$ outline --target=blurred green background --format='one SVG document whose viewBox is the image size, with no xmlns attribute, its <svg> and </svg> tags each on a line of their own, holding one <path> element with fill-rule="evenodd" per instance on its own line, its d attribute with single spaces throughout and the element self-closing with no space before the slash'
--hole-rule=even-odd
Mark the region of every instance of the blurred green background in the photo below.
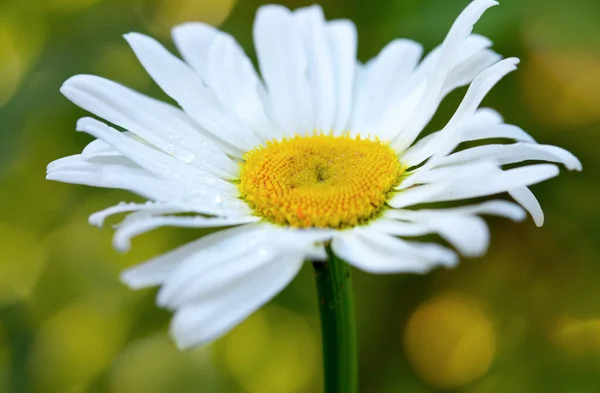
<svg viewBox="0 0 600 393">
<path fill-rule="evenodd" d="M 259 0 L 3 0 L 0 7 L 0 392 L 21 393 L 127 393 L 202 392 L 293 393 L 321 391 L 320 341 L 315 292 L 309 265 L 282 294 L 234 331 L 211 346 L 184 352 L 177 351 L 166 334 L 170 314 L 153 306 L 154 290 L 132 292 L 118 282 L 118 271 L 200 235 L 192 230 L 160 229 L 136 239 L 132 252 L 121 256 L 111 248 L 111 228 L 100 230 L 87 225 L 88 214 L 133 197 L 121 191 L 95 189 L 44 181 L 45 165 L 58 157 L 77 153 L 92 139 L 74 131 L 75 120 L 85 113 L 59 94 L 59 85 L 72 74 L 91 73 L 110 78 L 157 97 L 166 98 L 144 72 L 120 35 L 132 30 L 152 34 L 170 47 L 169 26 L 194 19 L 218 25 L 235 35 L 252 56 L 251 25 Z M 504 79 L 483 104 L 498 109 L 509 123 L 519 124 L 541 142 L 564 146 L 583 160 L 584 173 L 570 173 L 533 188 L 546 211 L 546 225 L 538 230 L 531 221 L 518 224 L 492 218 L 492 244 L 489 253 L 479 260 L 465 260 L 454 270 L 439 269 L 428 275 L 374 276 L 355 272 L 361 370 L 361 392 L 578 393 L 600 392 L 600 252 L 599 155 L 594 147 L 600 140 L 600 3 L 595 0 L 505 0 L 478 23 L 475 30 L 492 38 L 499 53 L 522 58 L 520 70 Z M 403 35 L 423 43 L 427 51 L 439 43 L 468 0 L 326 0 L 322 3 L 329 18 L 348 17 L 357 23 L 359 31 L 359 58 L 364 61 L 376 54 L 389 40 Z M 431 129 L 448 119 L 465 90 L 452 94 L 444 103 Z M 309 1 L 293 0 L 279 2 L 291 7 L 307 5 Z"/>
</svg>

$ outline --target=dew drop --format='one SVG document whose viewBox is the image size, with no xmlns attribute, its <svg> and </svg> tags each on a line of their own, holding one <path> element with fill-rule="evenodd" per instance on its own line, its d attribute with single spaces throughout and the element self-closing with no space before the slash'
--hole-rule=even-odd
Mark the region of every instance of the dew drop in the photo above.
<svg viewBox="0 0 600 393">
<path fill-rule="evenodd" d="M 195 154 L 189 151 L 185 150 L 180 153 L 179 158 L 184 162 L 188 164 L 192 163 L 195 159 L 196 158 Z"/>
</svg>

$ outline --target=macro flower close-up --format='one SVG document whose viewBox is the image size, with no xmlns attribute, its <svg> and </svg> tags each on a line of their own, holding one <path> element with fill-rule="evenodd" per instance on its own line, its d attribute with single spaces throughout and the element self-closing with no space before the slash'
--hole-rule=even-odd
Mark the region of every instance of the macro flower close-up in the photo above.
<svg viewBox="0 0 600 393">
<path fill-rule="evenodd" d="M 423 57 L 422 45 L 407 39 L 395 39 L 365 64 L 357 61 L 357 31 L 351 20 L 326 20 L 319 5 L 291 10 L 279 5 L 265 5 L 258 10 L 252 31 L 258 59 L 258 71 L 232 36 L 203 23 L 187 23 L 174 27 L 171 34 L 182 60 L 149 36 L 131 32 L 124 36 L 147 73 L 177 105 L 166 104 L 99 76 L 77 75 L 65 81 L 60 91 L 71 101 L 100 119 L 85 116 L 77 122 L 77 129 L 96 138 L 81 153 L 56 160 L 48 166 L 47 179 L 91 186 L 128 190 L 147 199 L 147 203 L 120 203 L 90 216 L 90 223 L 100 227 L 109 215 L 127 213 L 114 234 L 114 247 L 127 252 L 132 238 L 159 227 L 215 228 L 213 233 L 124 271 L 121 280 L 133 289 L 158 286 L 157 305 L 174 311 L 170 332 L 180 348 L 204 344 L 219 338 L 280 292 L 294 278 L 305 261 L 329 264 L 328 254 L 369 273 L 425 273 L 438 266 L 455 267 L 460 255 L 471 257 L 485 254 L 491 234 L 482 216 L 493 215 L 521 222 L 528 212 L 539 227 L 545 221 L 540 205 L 528 187 L 558 175 L 560 164 L 570 170 L 581 170 L 579 159 L 560 147 L 541 144 L 516 125 L 506 124 L 498 112 L 479 105 L 496 83 L 515 69 L 520 60 L 495 54 L 488 38 L 472 33 L 474 24 L 496 1 L 475 0 L 459 15 L 441 44 Z M 468 84 L 468 91 L 443 128 L 425 136 L 421 134 L 447 93 Z M 420 239 L 427 235 L 437 235 L 441 241 Z"/>
<path fill-rule="evenodd" d="M 403 1 L 387 0 L 7 0 L 0 3 L 0 275 L 0 393 L 360 393 L 596 393 L 600 384 L 600 291 L 599 194 L 600 90 L 599 9 L 589 0 L 454 0 Z"/>
</svg>

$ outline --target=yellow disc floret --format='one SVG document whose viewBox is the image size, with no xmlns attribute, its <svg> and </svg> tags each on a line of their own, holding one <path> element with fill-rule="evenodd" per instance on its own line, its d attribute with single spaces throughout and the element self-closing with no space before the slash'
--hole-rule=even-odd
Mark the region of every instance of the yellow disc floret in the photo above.
<svg viewBox="0 0 600 393">
<path fill-rule="evenodd" d="M 404 169 L 396 154 L 387 143 L 377 140 L 362 139 L 348 135 L 336 136 L 320 135 L 298 136 L 280 141 L 271 141 L 244 154 L 239 187 L 242 197 L 254 210 L 256 214 L 274 223 L 296 227 L 343 228 L 359 225 L 376 216 L 384 206 L 389 193 L 399 182 Z"/>
</svg>

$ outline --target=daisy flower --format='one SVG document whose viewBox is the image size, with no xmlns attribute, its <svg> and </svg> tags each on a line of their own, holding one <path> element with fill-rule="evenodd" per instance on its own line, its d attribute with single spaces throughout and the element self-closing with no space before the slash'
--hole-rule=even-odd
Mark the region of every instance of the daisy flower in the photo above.
<svg viewBox="0 0 600 393">
<path fill-rule="evenodd" d="M 260 74 L 231 35 L 201 23 L 187 23 L 173 28 L 173 38 L 182 60 L 153 39 L 137 32 L 124 35 L 146 71 L 177 105 L 155 100 L 114 82 L 92 75 L 77 75 L 66 81 L 60 90 L 69 100 L 105 121 L 89 117 L 78 120 L 77 129 L 96 138 L 79 154 L 59 159 L 48 165 L 47 180 L 128 190 L 148 200 L 144 203 L 122 203 L 92 215 L 89 222 L 100 227 L 109 215 L 129 213 L 117 227 L 113 246 L 122 251 L 129 249 L 131 238 L 158 227 L 216 228 L 213 233 L 123 272 L 122 280 L 133 289 L 160 285 L 157 304 L 174 311 L 170 332 L 181 348 L 207 343 L 223 335 L 280 292 L 295 277 L 305 261 L 326 261 L 329 253 L 362 270 L 373 273 L 424 273 L 437 266 L 455 266 L 460 254 L 470 257 L 484 254 L 489 242 L 489 230 L 480 215 L 494 215 L 522 221 L 528 211 L 538 226 L 544 222 L 541 207 L 528 187 L 558 175 L 558 162 L 570 170 L 581 170 L 581 164 L 572 154 L 558 147 L 540 144 L 517 126 L 506 124 L 495 110 L 478 107 L 485 96 L 500 79 L 516 68 L 518 58 L 503 58 L 490 49 L 490 39 L 472 33 L 473 25 L 495 1 L 475 0 L 459 15 L 442 44 L 422 58 L 422 45 L 407 39 L 394 39 L 374 58 L 364 64 L 356 60 L 357 34 L 353 22 L 346 20 L 326 21 L 319 5 L 291 11 L 280 5 L 260 7 L 252 30 Z M 443 129 L 423 137 L 422 132 L 449 91 L 470 85 L 462 101 Z M 516 203 L 500 199 L 468 204 L 469 199 L 507 193 Z M 429 233 L 440 236 L 444 245 L 414 240 Z M 475 140 L 474 148 L 461 145 Z M 438 202 L 452 202 L 440 208 Z"/>
</svg>

